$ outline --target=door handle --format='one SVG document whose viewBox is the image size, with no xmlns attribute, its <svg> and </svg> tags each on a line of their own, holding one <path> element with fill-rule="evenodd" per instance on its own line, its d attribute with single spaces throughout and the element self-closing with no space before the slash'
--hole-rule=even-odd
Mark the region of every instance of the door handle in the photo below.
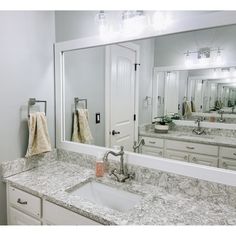
<svg viewBox="0 0 236 236">
<path fill-rule="evenodd" d="M 120 134 L 120 132 L 118 131 L 112 130 L 112 135 Z"/>
</svg>

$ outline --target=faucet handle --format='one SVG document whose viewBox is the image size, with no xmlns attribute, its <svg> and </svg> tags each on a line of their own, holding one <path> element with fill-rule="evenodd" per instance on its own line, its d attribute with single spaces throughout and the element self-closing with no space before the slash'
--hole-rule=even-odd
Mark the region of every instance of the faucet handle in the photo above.
<svg viewBox="0 0 236 236">
<path fill-rule="evenodd" d="M 123 151 L 124 151 L 124 146 L 120 146 L 120 150 Z"/>
</svg>

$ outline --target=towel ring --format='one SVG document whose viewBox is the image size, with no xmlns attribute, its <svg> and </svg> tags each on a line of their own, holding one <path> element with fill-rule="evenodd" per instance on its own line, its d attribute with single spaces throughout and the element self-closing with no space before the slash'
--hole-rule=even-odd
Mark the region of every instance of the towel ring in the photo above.
<svg viewBox="0 0 236 236">
<path fill-rule="evenodd" d="M 28 102 L 28 117 L 30 117 L 30 107 L 36 104 L 37 103 L 44 103 L 44 110 L 46 116 L 47 108 L 47 101 L 39 100 L 34 99 L 36 98 L 30 98 Z"/>
<path fill-rule="evenodd" d="M 85 103 L 85 109 L 87 109 L 87 99 L 80 99 L 77 97 L 74 98 L 75 107 L 75 111 L 76 111 L 78 103 L 81 101 L 84 101 Z"/>
</svg>

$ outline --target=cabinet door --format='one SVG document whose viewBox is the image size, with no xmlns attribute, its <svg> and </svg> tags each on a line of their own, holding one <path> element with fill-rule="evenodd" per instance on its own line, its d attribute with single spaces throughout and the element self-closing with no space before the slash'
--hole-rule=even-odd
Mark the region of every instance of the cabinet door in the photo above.
<svg viewBox="0 0 236 236">
<path fill-rule="evenodd" d="M 231 170 L 235 170 L 236 172 L 236 161 L 235 159 L 225 158 L 220 158 L 219 161 L 219 167 L 222 168 Z"/>
<path fill-rule="evenodd" d="M 175 151 L 170 150 L 166 150 L 166 152 L 165 157 L 171 159 L 182 161 L 188 162 L 188 153 Z"/>
<path fill-rule="evenodd" d="M 71 211 L 55 204 L 48 201 L 43 201 L 43 217 L 46 223 L 46 224 L 55 225 L 100 225 L 99 223 L 88 218 Z"/>
<path fill-rule="evenodd" d="M 189 162 L 198 164 L 203 165 L 211 166 L 216 167 L 218 167 L 218 157 L 209 156 L 205 155 L 195 154 L 190 154 L 189 157 Z"/>
<path fill-rule="evenodd" d="M 143 146 L 141 152 L 143 154 L 154 156 L 161 157 L 163 157 L 163 149 L 151 147 L 145 146 Z"/>
<path fill-rule="evenodd" d="M 11 225 L 41 225 L 41 223 L 40 221 L 33 218 L 25 214 L 20 211 L 19 211 L 12 207 L 9 207 L 9 220 L 8 224 Z"/>
</svg>

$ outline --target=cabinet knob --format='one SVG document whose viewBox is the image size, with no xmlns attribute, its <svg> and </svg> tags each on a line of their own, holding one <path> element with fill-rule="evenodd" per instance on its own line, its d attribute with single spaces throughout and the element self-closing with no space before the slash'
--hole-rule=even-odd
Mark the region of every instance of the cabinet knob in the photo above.
<svg viewBox="0 0 236 236">
<path fill-rule="evenodd" d="M 112 135 L 120 134 L 120 132 L 118 131 L 112 130 Z"/>
<path fill-rule="evenodd" d="M 223 167 L 227 167 L 227 166 L 226 162 L 224 162 L 222 163 Z"/>
<path fill-rule="evenodd" d="M 149 141 L 150 144 L 155 144 L 157 142 L 153 141 Z"/>
<path fill-rule="evenodd" d="M 193 157 L 192 161 L 193 159 L 193 162 L 197 162 L 197 161 L 196 157 Z"/>
<path fill-rule="evenodd" d="M 21 204 L 22 205 L 27 205 L 27 201 L 23 201 L 19 198 L 18 197 L 17 203 Z"/>
<path fill-rule="evenodd" d="M 195 148 L 191 146 L 186 146 L 187 149 L 191 149 L 191 150 Z"/>
</svg>

